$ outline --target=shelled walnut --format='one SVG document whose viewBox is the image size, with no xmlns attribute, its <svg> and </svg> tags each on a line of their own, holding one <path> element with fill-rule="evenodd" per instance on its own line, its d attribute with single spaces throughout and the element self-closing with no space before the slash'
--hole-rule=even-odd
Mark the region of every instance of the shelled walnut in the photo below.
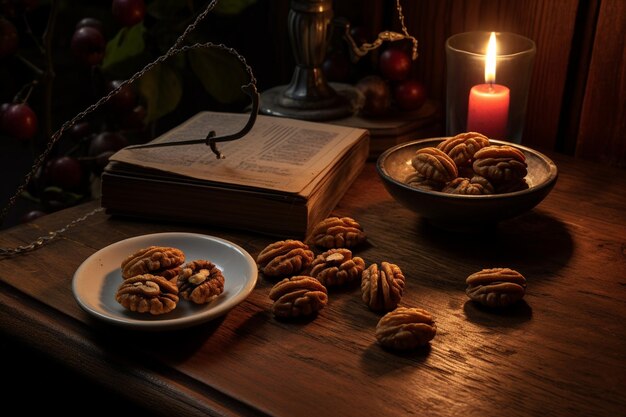
<svg viewBox="0 0 626 417">
<path fill-rule="evenodd" d="M 381 345 L 387 348 L 395 350 L 410 350 L 427 344 L 435 337 L 437 329 L 435 323 L 431 314 L 424 309 L 414 308 L 399 307 L 388 313 L 381 318 L 377 324 L 375 334 L 376 338 Z"/>
<path fill-rule="evenodd" d="M 413 168 L 423 177 L 436 182 L 445 183 L 450 181 L 458 176 L 458 170 L 456 165 L 452 159 L 443 151 L 434 147 L 427 147 L 417 150 L 411 161 Z"/>
<path fill-rule="evenodd" d="M 431 191 L 441 191 L 444 184 L 440 182 L 429 179 L 415 171 L 406 176 L 404 181 L 407 185 L 424 190 Z"/>
<path fill-rule="evenodd" d="M 484 187 L 480 182 L 473 182 L 471 179 L 458 177 L 453 180 L 449 182 L 443 187 L 442 192 L 451 194 L 468 195 L 484 195 L 489 194 L 493 192 L 493 187 L 489 188 Z"/>
<path fill-rule="evenodd" d="M 337 286 L 351 283 L 360 279 L 365 266 L 364 260 L 359 257 L 353 257 L 351 250 L 344 248 L 331 249 L 317 256 L 313 261 L 311 265 L 309 275 L 315 278 L 322 283 L 325 287 Z"/>
<path fill-rule="evenodd" d="M 275 242 L 269 245 L 260 252 L 257 257 L 257 264 L 264 275 L 270 277 L 285 277 L 297 274 L 301 272 L 310 265 L 314 257 L 314 253 L 310 250 L 308 245 L 298 240 L 289 239 Z"/>
<path fill-rule="evenodd" d="M 474 155 L 475 159 L 473 163 L 474 172 L 479 175 L 486 178 L 493 184 L 513 183 L 518 182 L 524 178 L 527 174 L 527 166 L 523 152 L 517 148 L 507 145 L 492 145 L 481 149 Z"/>
<path fill-rule="evenodd" d="M 158 315 L 167 313 L 175 309 L 179 300 L 178 293 L 178 289 L 175 284 L 160 276 L 148 274 L 143 274 L 128 278 L 122 282 L 116 294 L 116 301 L 126 308 L 132 311 L 142 313 L 148 312 L 153 315 Z"/>
<path fill-rule="evenodd" d="M 292 276 L 294 277 L 284 279 L 274 285 L 270 292 L 269 296 L 274 302 L 271 309 L 273 314 L 278 317 L 288 318 L 289 317 L 305 317 L 313 315 L 323 308 L 328 302 L 327 288 L 314 278 L 309 276 Z"/>
<path fill-rule="evenodd" d="M 492 268 L 479 271 L 468 276 L 466 280 L 467 287 L 466 293 L 470 299 L 474 301 L 489 307 L 506 307 L 518 301 L 525 295 L 526 285 L 526 280 L 524 276 L 515 270 L 508 268 Z"/>
<path fill-rule="evenodd" d="M 366 235 L 361 226 L 357 221 L 349 217 L 341 217 L 333 216 L 323 220 L 313 228 L 307 240 L 309 244 L 314 245 L 328 249 L 335 248 L 350 248 L 358 245 L 366 240 Z"/>
<path fill-rule="evenodd" d="M 405 286 L 405 277 L 400 269 L 397 265 L 383 261 L 379 268 L 376 263 L 370 265 L 367 269 L 363 271 L 361 281 L 361 289 L 362 299 L 372 311 L 389 311 L 395 309 L 402 297 Z"/>
<path fill-rule="evenodd" d="M 464 132 L 458 134 L 443 141 L 438 144 L 436 147 L 446 153 L 454 162 L 458 168 L 471 166 L 476 152 L 490 144 L 489 139 L 483 134 L 476 132 Z"/>
<path fill-rule="evenodd" d="M 185 255 L 180 249 L 172 247 L 158 246 L 150 246 L 139 250 L 124 259 L 121 264 L 122 274 L 122 278 L 127 279 L 138 275 L 145 274 L 160 275 L 164 274 L 171 279 L 174 275 L 168 271 L 177 267 L 183 264 L 185 260 Z"/>
<path fill-rule="evenodd" d="M 183 299 L 192 301 L 197 304 L 205 304 L 210 302 L 223 292 L 225 279 L 220 269 L 210 261 L 204 260 L 196 260 L 190 262 L 183 266 L 179 275 L 177 283 L 180 295 Z"/>
</svg>

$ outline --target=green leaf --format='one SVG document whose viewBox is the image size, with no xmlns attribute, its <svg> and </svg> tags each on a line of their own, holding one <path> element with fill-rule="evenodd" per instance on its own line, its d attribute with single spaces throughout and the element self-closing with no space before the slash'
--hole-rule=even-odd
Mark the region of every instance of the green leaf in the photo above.
<svg viewBox="0 0 626 417">
<path fill-rule="evenodd" d="M 245 9 L 251 5 L 256 3 L 256 0 L 220 0 L 216 5 L 213 10 L 216 14 L 229 15 L 235 15 L 241 13 Z"/>
<path fill-rule="evenodd" d="M 189 6 L 188 2 L 179 0 L 154 0 L 153 2 L 147 5 L 147 11 L 149 14 L 157 19 L 170 19 L 174 16 L 178 15 L 185 10 L 189 11 Z"/>
<path fill-rule="evenodd" d="M 215 48 L 191 49 L 188 53 L 191 68 L 201 82 L 206 91 L 219 102 L 227 104 L 231 104 L 244 99 L 245 96 L 240 87 L 249 82 L 247 73 L 244 68 L 243 64 L 233 55 L 225 51 Z"/>
<path fill-rule="evenodd" d="M 182 82 L 178 74 L 169 66 L 165 64 L 159 64 L 143 75 L 138 79 L 138 88 L 141 95 L 145 100 L 147 112 L 145 123 L 149 123 L 173 111 L 178 105 L 182 96 Z"/>
<path fill-rule="evenodd" d="M 108 42 L 106 46 L 105 55 L 102 66 L 104 71 L 109 71 L 113 67 L 127 60 L 135 57 L 143 53 L 145 49 L 144 35 L 146 30 L 142 22 L 131 27 L 122 28 L 113 39 Z"/>
</svg>

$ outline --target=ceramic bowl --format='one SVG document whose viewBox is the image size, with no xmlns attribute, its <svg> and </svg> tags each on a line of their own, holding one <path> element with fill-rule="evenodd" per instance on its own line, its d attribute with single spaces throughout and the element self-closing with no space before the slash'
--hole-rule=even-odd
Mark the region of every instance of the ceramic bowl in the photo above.
<svg viewBox="0 0 626 417">
<path fill-rule="evenodd" d="M 415 188 L 404 183 L 404 179 L 414 170 L 411 164 L 411 159 L 417 150 L 424 147 L 433 147 L 447 138 L 441 137 L 410 141 L 392 147 L 383 152 L 377 159 L 377 170 L 387 190 L 398 202 L 417 213 L 436 226 L 455 231 L 473 230 L 496 224 L 502 220 L 515 217 L 532 209 L 546 197 L 555 185 L 558 175 L 557 167 L 551 159 L 539 152 L 524 146 L 491 139 L 491 145 L 508 145 L 516 147 L 525 154 L 528 172 L 526 179 L 530 188 L 520 191 L 499 194 L 481 195 L 458 195 Z"/>
</svg>

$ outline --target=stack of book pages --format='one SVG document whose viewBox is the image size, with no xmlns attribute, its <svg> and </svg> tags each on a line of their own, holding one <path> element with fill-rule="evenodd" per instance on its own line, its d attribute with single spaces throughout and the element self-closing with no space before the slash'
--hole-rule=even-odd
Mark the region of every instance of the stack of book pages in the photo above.
<svg viewBox="0 0 626 417">
<path fill-rule="evenodd" d="M 125 148 L 112 155 L 101 177 L 101 204 L 108 214 L 158 220 L 190 222 L 258 232 L 283 237 L 304 238 L 314 225 L 329 215 L 363 168 L 369 152 L 369 132 L 365 129 L 277 117 L 258 115 L 252 130 L 242 138 L 217 144 L 225 159 L 218 159 L 208 146 L 200 144 L 144 148 Z M 158 143 L 204 138 L 211 129 L 219 136 L 235 133 L 245 125 L 248 119 L 248 114 L 201 112 L 152 141 Z"/>
</svg>

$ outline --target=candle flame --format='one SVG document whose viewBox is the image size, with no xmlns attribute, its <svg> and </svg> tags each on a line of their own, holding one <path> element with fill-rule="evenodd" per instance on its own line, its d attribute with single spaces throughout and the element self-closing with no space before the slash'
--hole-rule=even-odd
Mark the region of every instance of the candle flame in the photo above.
<svg viewBox="0 0 626 417">
<path fill-rule="evenodd" d="M 488 43 L 487 50 L 485 65 L 485 82 L 489 84 L 494 84 L 496 80 L 496 59 L 497 53 L 496 36 L 495 32 L 491 32 L 490 38 Z"/>
</svg>

